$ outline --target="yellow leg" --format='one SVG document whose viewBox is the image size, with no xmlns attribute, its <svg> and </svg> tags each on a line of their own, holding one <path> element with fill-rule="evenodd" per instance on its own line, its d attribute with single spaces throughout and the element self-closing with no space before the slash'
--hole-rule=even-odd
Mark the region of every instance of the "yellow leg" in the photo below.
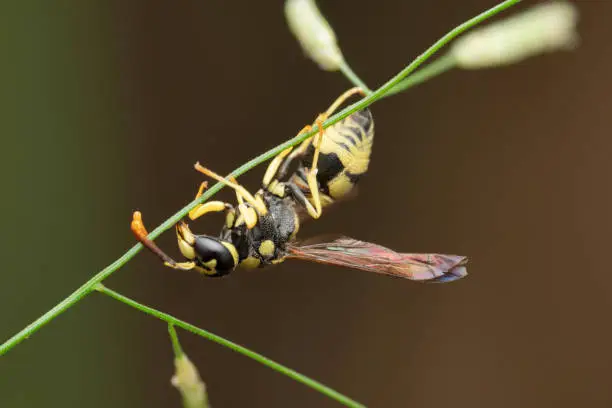
<svg viewBox="0 0 612 408">
<path fill-rule="evenodd" d="M 275 177 L 279 169 L 285 158 L 294 148 L 290 147 L 279 154 L 271 161 L 265 172 L 262 183 L 264 188 L 268 187 L 272 181 Z"/>
<path fill-rule="evenodd" d="M 348 90 L 338 97 L 330 106 L 326 111 L 318 116 L 315 122 L 319 131 L 317 135 L 315 135 L 312 142 L 315 148 L 311 169 L 309 171 L 307 175 L 307 181 L 311 194 L 312 206 L 307 204 L 307 211 L 315 219 L 319 218 L 322 212 L 322 206 L 317 178 L 316 177 L 318 169 L 318 161 L 321 145 L 324 135 L 323 122 L 342 104 L 350 97 L 357 94 L 365 95 L 361 88 L 356 87 Z"/>
<path fill-rule="evenodd" d="M 219 212 L 231 209 L 233 207 L 229 204 L 221 201 L 210 201 L 199 205 L 189 212 L 189 217 L 191 220 L 195 220 L 207 213 L 214 212 Z"/>
<path fill-rule="evenodd" d="M 325 113 L 325 115 L 329 116 L 343 103 L 350 97 L 356 94 L 360 94 L 365 97 L 365 94 L 361 88 L 356 87 L 348 90 L 338 97 L 327 110 Z"/>
<path fill-rule="evenodd" d="M 244 202 L 244 197 L 241 193 L 241 191 L 235 190 L 236 197 L 239 204 L 243 204 Z M 232 176 L 229 176 L 228 178 L 230 182 L 234 183 L 235 185 L 239 185 L 239 184 L 236 178 Z"/>
<path fill-rule="evenodd" d="M 323 123 L 327 114 L 322 114 L 317 118 L 316 123 L 320 132 L 314 137 L 312 144 L 313 143 L 315 150 L 313 156 L 312 165 L 307 175 L 307 180 L 311 195 L 314 208 L 311 206 L 307 206 L 307 211 L 313 218 L 317 219 L 321 216 L 322 210 L 322 206 L 320 198 L 318 182 L 316 177 L 318 170 L 318 160 L 322 141 L 324 134 Z"/>
<path fill-rule="evenodd" d="M 258 219 L 257 213 L 253 207 L 247 206 L 244 202 L 244 198 L 239 191 L 236 190 L 236 195 L 238 203 L 238 210 L 243 217 L 246 225 L 248 229 L 252 229 L 257 223 Z M 233 183 L 238 184 L 237 180 L 233 177 L 229 177 L 229 180 Z"/>
<path fill-rule="evenodd" d="M 291 148 L 287 149 L 274 158 L 269 166 L 264 177 L 263 185 L 266 187 L 270 184 L 276 174 L 281 174 L 280 178 L 284 176 L 291 162 L 297 157 L 303 155 L 311 142 L 313 138 L 307 138 L 300 146 L 300 147 L 291 151 Z M 320 131 L 320 139 L 322 139 L 321 124 L 343 103 L 350 97 L 356 94 L 366 95 L 360 87 L 356 87 L 348 90 L 338 97 L 326 111 L 325 113 L 319 115 L 315 121 Z M 298 134 L 298 135 L 312 130 L 312 126 L 306 125 Z M 319 144 L 322 142 L 319 139 Z"/>
<path fill-rule="evenodd" d="M 265 205 L 261 199 L 258 200 L 254 197 L 242 186 L 223 177 L 204 167 L 199 164 L 201 163 L 195 163 L 195 169 L 200 172 L 218 181 L 223 183 L 227 186 L 233 189 L 244 198 L 244 200 L 250 204 L 256 209 L 258 213 L 263 215 L 267 213 L 267 209 Z"/>
<path fill-rule="evenodd" d="M 188 271 L 192 270 L 196 268 L 196 266 L 195 262 L 176 262 L 173 264 L 168 262 L 164 262 L 164 265 L 173 269 L 178 270 Z"/>
<path fill-rule="evenodd" d="M 196 194 L 195 199 L 198 199 L 203 194 L 204 190 L 208 187 L 208 183 L 207 181 L 203 181 L 200 185 L 197 193 Z"/>
<path fill-rule="evenodd" d="M 296 150 L 292 147 L 288 148 L 276 156 L 269 165 L 263 179 L 263 183 L 264 188 L 268 187 L 275 178 L 281 178 L 285 176 L 288 167 L 293 160 L 304 153 L 307 147 L 310 142 L 311 138 L 307 138 Z M 298 133 L 298 135 L 308 132 L 313 129 L 311 125 L 305 125 Z"/>
<path fill-rule="evenodd" d="M 298 148 L 294 148 L 290 154 L 286 158 L 283 162 L 278 170 L 276 176 L 278 180 L 285 177 L 292 161 L 299 157 L 303 156 L 306 153 L 307 149 L 312 141 L 312 137 L 303 141 Z M 312 130 L 312 126 L 308 125 L 299 133 L 305 132 Z"/>
<path fill-rule="evenodd" d="M 219 201 L 210 201 L 203 204 L 199 204 L 193 209 L 189 213 L 189 217 L 191 220 L 195 220 L 200 217 L 207 213 L 212 212 L 219 212 L 233 208 L 230 204 Z M 195 198 L 199 198 L 207 187 L 207 182 L 205 181 L 201 183 Z"/>
<path fill-rule="evenodd" d="M 238 210 L 243 217 L 246 225 L 248 229 L 252 229 L 256 224 L 257 226 L 258 218 L 257 214 L 254 208 L 246 206 L 245 204 L 242 204 L 238 206 Z"/>
<path fill-rule="evenodd" d="M 320 217 L 322 210 L 322 206 L 316 177 L 318 169 L 317 167 L 320 148 L 324 134 L 323 123 L 336 109 L 350 97 L 356 94 L 366 95 L 361 88 L 356 87 L 348 90 L 338 97 L 326 111 L 318 116 L 315 121 L 318 128 L 318 134 L 311 138 L 304 140 L 300 146 L 296 149 L 289 148 L 282 152 L 274 158 L 268 167 L 264 176 L 263 183 L 264 188 L 269 186 L 275 176 L 280 177 L 284 177 L 291 162 L 296 158 L 304 154 L 311 143 L 315 146 L 315 151 L 313 157 L 312 167 L 307 175 L 307 181 L 311 193 L 313 206 L 310 202 L 304 203 L 309 214 L 315 219 Z M 306 125 L 297 135 L 312 130 L 312 126 Z"/>
</svg>

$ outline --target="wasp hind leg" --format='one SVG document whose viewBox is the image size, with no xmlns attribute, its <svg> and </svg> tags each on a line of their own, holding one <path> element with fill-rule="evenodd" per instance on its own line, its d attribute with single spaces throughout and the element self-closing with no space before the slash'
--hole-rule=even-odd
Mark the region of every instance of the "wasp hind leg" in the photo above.
<svg viewBox="0 0 612 408">
<path fill-rule="evenodd" d="M 313 138 L 311 137 L 303 141 L 297 149 L 291 147 L 278 154 L 271 162 L 267 169 L 263 179 L 263 186 L 266 187 L 275 179 L 281 179 L 286 176 L 289 166 L 295 159 L 304 155 Z M 320 130 L 323 128 L 319 125 L 323 122 L 343 103 L 350 97 L 356 94 L 365 95 L 364 91 L 360 87 L 355 87 L 348 90 L 338 97 L 330 106 L 325 113 L 320 114 L 315 121 Z M 297 134 L 299 135 L 311 131 L 313 126 L 307 125 Z"/>
<path fill-rule="evenodd" d="M 303 141 L 298 148 L 290 147 L 284 150 L 273 159 L 267 169 L 262 182 L 264 188 L 266 188 L 275 180 L 281 180 L 286 176 L 289 166 L 293 160 L 304 155 L 312 139 L 312 136 Z M 312 125 L 306 125 L 298 132 L 298 136 L 304 133 L 306 133 L 312 130 Z"/>
<path fill-rule="evenodd" d="M 327 117 L 337 110 L 339 106 L 343 104 L 347 99 L 356 94 L 361 94 L 359 95 L 366 96 L 365 92 L 359 87 L 355 87 L 346 91 L 341 95 L 334 101 L 323 115 L 325 116 L 326 121 Z"/>
<path fill-rule="evenodd" d="M 361 88 L 357 87 L 348 90 L 338 97 L 330 106 L 325 113 L 320 114 L 315 121 L 319 133 L 312 138 L 312 143 L 314 147 L 314 153 L 311 168 L 306 176 L 307 183 L 310 190 L 311 200 L 306 200 L 305 206 L 310 216 L 317 219 L 321 216 L 322 210 L 322 205 L 317 177 L 318 167 L 318 160 L 323 139 L 325 133 L 323 128 L 323 124 L 334 111 L 350 97 L 356 94 L 365 95 Z"/>
<path fill-rule="evenodd" d="M 268 167 L 263 180 L 264 187 L 266 187 L 275 179 L 283 179 L 286 175 L 289 167 L 293 160 L 305 155 L 309 146 L 313 141 L 313 136 L 303 141 L 297 149 L 289 148 L 282 152 L 274 158 Z M 366 95 L 360 87 L 354 87 L 345 92 L 332 103 L 325 113 L 320 114 L 315 121 L 318 127 L 322 138 L 322 123 L 343 103 L 350 97 L 356 94 Z M 297 135 L 311 131 L 313 126 L 307 124 Z"/>
<path fill-rule="evenodd" d="M 303 206 L 311 217 L 318 219 L 322 212 L 322 206 L 319 191 L 318 182 L 316 178 L 318 169 L 317 165 L 320 148 L 324 132 L 323 127 L 324 118 L 327 114 L 322 114 L 317 117 L 316 122 L 318 129 L 318 133 L 313 137 L 307 139 L 285 159 L 278 172 L 279 177 L 284 177 L 292 160 L 302 156 L 306 153 L 312 143 L 315 147 L 315 151 L 313 156 L 312 167 L 306 176 L 308 187 L 309 188 L 312 202 L 306 197 L 304 193 L 297 185 L 292 182 L 288 182 L 284 184 L 294 199 Z M 302 132 L 312 129 L 310 126 L 306 126 Z"/>
<path fill-rule="evenodd" d="M 318 160 L 321 146 L 324 135 L 323 123 L 328 114 L 322 114 L 315 120 L 318 128 L 318 133 L 313 138 L 312 143 L 314 147 L 314 153 L 311 167 L 306 177 L 311 196 L 311 202 L 307 202 L 306 208 L 310 216 L 317 220 L 321 216 L 322 210 L 322 206 L 319 191 L 319 184 L 317 179 L 318 165 Z"/>
<path fill-rule="evenodd" d="M 131 229 L 138 241 L 139 241 L 148 249 L 162 259 L 165 265 L 174 269 L 187 271 L 197 269 L 195 262 L 177 262 L 175 261 L 158 247 L 153 241 L 148 238 L 148 233 L 142 221 L 142 214 L 138 211 L 134 211 L 133 218 L 131 224 Z"/>
</svg>

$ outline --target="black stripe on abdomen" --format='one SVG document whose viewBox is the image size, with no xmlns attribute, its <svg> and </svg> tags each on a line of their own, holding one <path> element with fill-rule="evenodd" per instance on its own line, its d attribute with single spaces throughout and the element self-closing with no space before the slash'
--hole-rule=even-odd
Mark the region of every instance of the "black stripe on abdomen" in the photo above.
<svg viewBox="0 0 612 408">
<path fill-rule="evenodd" d="M 328 184 L 344 170 L 344 166 L 336 153 L 331 153 L 320 153 L 317 166 L 318 170 L 317 175 L 317 179 L 319 186 L 319 190 L 329 196 L 329 189 Z M 306 175 L 306 168 L 310 169 L 312 165 L 312 155 L 307 155 L 302 161 L 300 168 L 296 172 L 295 176 L 303 180 L 304 183 L 307 184 Z"/>
</svg>

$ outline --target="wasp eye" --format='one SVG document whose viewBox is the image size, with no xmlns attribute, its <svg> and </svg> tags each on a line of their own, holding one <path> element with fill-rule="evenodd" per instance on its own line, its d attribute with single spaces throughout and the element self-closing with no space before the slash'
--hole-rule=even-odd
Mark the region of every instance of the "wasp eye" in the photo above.
<svg viewBox="0 0 612 408">
<path fill-rule="evenodd" d="M 203 236 L 196 236 L 193 248 L 194 248 L 197 258 L 200 260 L 202 265 L 212 270 L 215 270 L 217 274 L 225 274 L 231 271 L 237 264 L 237 254 L 235 248 L 231 244 L 223 242 L 216 238 L 202 235 Z"/>
</svg>

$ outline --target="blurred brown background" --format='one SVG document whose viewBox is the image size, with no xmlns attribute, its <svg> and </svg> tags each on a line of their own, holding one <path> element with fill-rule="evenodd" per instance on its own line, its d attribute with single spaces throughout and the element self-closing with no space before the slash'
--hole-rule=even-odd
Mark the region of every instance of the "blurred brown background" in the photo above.
<svg viewBox="0 0 612 408">
<path fill-rule="evenodd" d="M 377 132 L 372 165 L 356 199 L 302 229 L 302 238 L 334 231 L 404 251 L 457 253 L 471 256 L 470 277 L 452 285 L 423 285 L 326 266 L 288 263 L 259 272 L 238 271 L 226 279 L 213 280 L 166 270 L 151 254 L 142 253 L 105 283 L 116 290 L 251 348 L 373 407 L 576 407 L 609 407 L 612 403 L 612 357 L 610 237 L 612 232 L 611 89 L 610 1 L 579 2 L 582 44 L 576 52 L 548 55 L 503 69 L 450 73 L 373 107 Z M 0 297 L 0 337 L 8 338 L 130 247 L 134 242 L 128 228 L 131 212 L 140 208 L 151 228 L 190 201 L 201 179 L 191 166 L 197 159 L 222 174 L 290 137 L 350 85 L 341 75 L 319 71 L 302 53 L 285 26 L 281 2 L 33 1 L 2 5 L 4 41 L 8 47 L 1 64 L 3 225 Z M 165 324 L 100 295 L 92 295 L 0 360 L 0 406 L 5 407 L 179 407 L 177 392 L 169 385 L 173 361 Z M 493 5 L 495 1 L 320 1 L 321 8 L 334 26 L 347 60 L 371 87 L 382 83 L 452 27 Z M 180 332 L 183 346 L 200 369 L 214 407 L 336 407 L 335 402 L 263 366 L 191 334 Z M 212 216 L 192 226 L 197 231 L 215 233 L 222 219 Z M 240 178 L 253 191 L 259 186 L 263 166 Z M 178 254 L 171 231 L 157 241 L 172 254 Z M 223 191 L 218 197 L 233 200 L 231 192 Z"/>
</svg>

